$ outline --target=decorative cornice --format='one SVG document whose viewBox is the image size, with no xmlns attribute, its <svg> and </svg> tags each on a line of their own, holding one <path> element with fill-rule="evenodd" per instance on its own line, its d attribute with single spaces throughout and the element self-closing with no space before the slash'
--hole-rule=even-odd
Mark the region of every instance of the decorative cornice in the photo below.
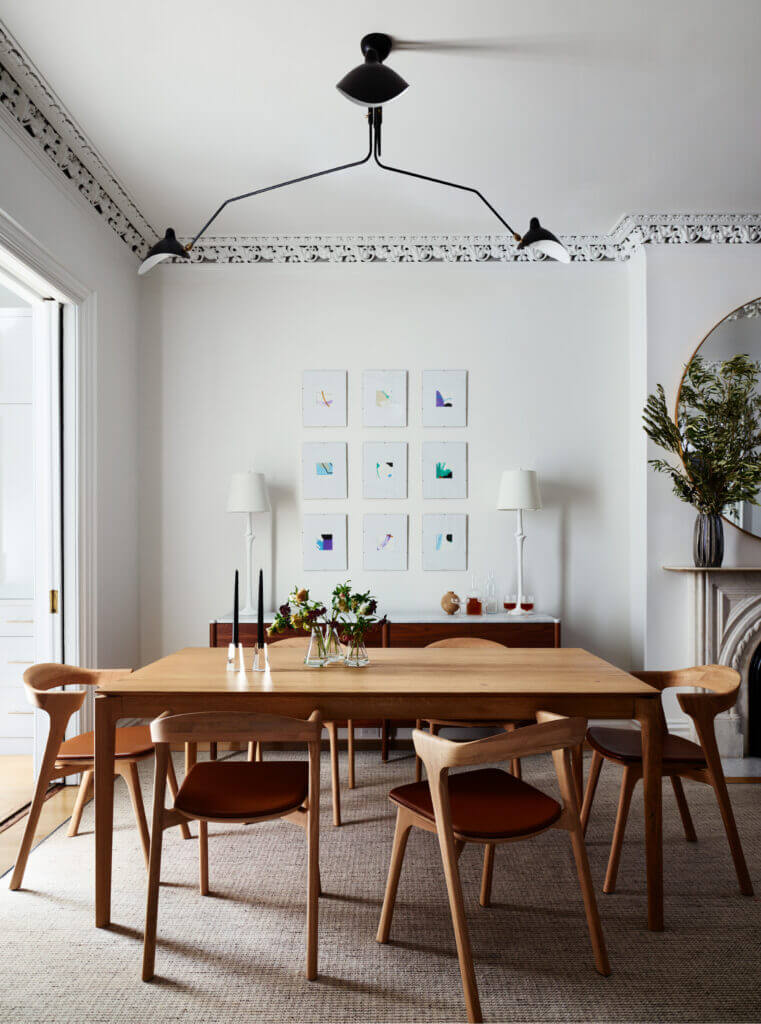
<svg viewBox="0 0 761 1024">
<path fill-rule="evenodd" d="M 132 199 L 28 57 L 0 21 L 0 107 L 11 117 L 27 142 L 31 140 L 88 203 L 135 253 L 143 252 L 157 234 L 142 215 Z"/>
<path fill-rule="evenodd" d="M 240 236 L 204 238 L 197 242 L 190 254 L 191 261 L 202 263 L 222 263 L 409 262 L 530 262 L 546 258 L 518 250 L 511 236 L 500 235 L 298 236 Z M 643 244 L 756 244 L 761 242 L 761 214 L 651 214 L 623 216 L 609 235 L 560 236 L 575 262 L 625 261 Z"/>
<path fill-rule="evenodd" d="M 135 253 L 143 253 L 157 236 L 119 180 L 16 41 L 0 21 L 0 111 L 26 142 L 31 142 Z M 518 251 L 510 235 L 436 235 L 376 236 L 353 235 L 208 237 L 197 242 L 190 254 L 195 263 L 268 263 L 475 262 L 530 262 L 544 257 Z M 644 244 L 756 244 L 761 242 L 761 214 L 645 214 L 624 216 L 609 234 L 561 236 L 574 262 L 624 261 Z"/>
</svg>

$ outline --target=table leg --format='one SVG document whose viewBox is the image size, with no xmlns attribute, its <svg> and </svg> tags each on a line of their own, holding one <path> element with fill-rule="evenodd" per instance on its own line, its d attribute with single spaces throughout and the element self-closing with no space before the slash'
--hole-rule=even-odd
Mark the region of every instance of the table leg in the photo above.
<svg viewBox="0 0 761 1024">
<path fill-rule="evenodd" d="M 193 742 L 185 742 L 185 778 L 197 762 L 197 743 Z"/>
<path fill-rule="evenodd" d="M 664 927 L 663 882 L 662 803 L 662 764 L 663 730 L 659 698 L 637 700 L 635 707 L 635 717 L 640 723 L 642 731 L 645 825 L 648 903 L 648 927 L 654 931 L 662 931 Z"/>
<path fill-rule="evenodd" d="M 111 887 L 113 824 L 115 729 L 117 715 L 113 707 L 117 702 L 107 696 L 95 696 L 95 763 L 94 767 L 95 793 L 95 927 L 104 928 L 110 926 L 111 906 Z"/>
<path fill-rule="evenodd" d="M 381 735 L 381 758 L 383 762 L 388 762 L 389 746 L 389 739 L 390 721 L 386 719 L 382 720 Z"/>
</svg>

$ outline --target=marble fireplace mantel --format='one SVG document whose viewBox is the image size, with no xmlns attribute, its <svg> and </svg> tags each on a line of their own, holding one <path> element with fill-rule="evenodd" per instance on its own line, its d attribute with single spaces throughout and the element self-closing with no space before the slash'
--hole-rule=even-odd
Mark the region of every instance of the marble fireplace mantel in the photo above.
<svg viewBox="0 0 761 1024">
<path fill-rule="evenodd" d="M 740 673 L 742 680 L 738 700 L 734 708 L 716 718 L 716 735 L 721 756 L 734 758 L 742 757 L 747 753 L 748 679 L 751 658 L 761 642 L 761 566 L 749 567 L 724 566 L 716 568 L 665 566 L 666 571 L 689 575 L 692 580 L 691 634 L 694 664 L 720 664 L 732 666 Z"/>
</svg>

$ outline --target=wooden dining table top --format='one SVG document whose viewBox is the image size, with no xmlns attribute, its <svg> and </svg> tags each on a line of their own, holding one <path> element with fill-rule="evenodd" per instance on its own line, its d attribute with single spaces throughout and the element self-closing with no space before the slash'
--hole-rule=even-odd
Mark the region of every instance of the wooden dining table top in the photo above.
<svg viewBox="0 0 761 1024">
<path fill-rule="evenodd" d="M 579 648 L 508 648 L 498 649 L 412 648 L 376 648 L 370 652 L 370 664 L 358 669 L 339 664 L 318 668 L 303 665 L 304 650 L 274 644 L 268 645 L 269 669 L 263 673 L 250 671 L 253 649 L 244 649 L 247 672 L 226 670 L 227 651 L 223 648 L 187 647 L 157 660 L 131 674 L 98 687 L 97 692 L 104 695 L 238 693 L 301 696 L 406 694 L 475 696 L 532 694 L 566 696 L 655 697 L 658 691 L 592 653 Z"/>
</svg>

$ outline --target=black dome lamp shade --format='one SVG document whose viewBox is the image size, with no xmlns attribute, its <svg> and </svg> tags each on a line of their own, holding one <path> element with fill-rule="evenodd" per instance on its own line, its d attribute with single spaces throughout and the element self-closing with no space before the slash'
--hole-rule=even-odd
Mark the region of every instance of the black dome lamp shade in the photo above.
<svg viewBox="0 0 761 1024">
<path fill-rule="evenodd" d="M 165 236 L 154 244 L 148 251 L 138 270 L 138 274 L 143 275 L 160 262 L 169 258 L 176 257 L 188 258 L 188 253 L 183 245 L 177 240 L 174 229 L 170 227 L 166 231 Z"/>
<path fill-rule="evenodd" d="M 557 261 L 566 263 L 570 263 L 570 253 L 554 234 L 542 227 L 537 217 L 531 217 L 529 228 L 517 246 L 518 250 L 529 249 L 543 254 Z"/>
<path fill-rule="evenodd" d="M 393 100 L 408 88 L 408 83 L 397 73 L 383 63 L 391 49 L 392 39 L 384 33 L 371 33 L 362 38 L 361 49 L 366 61 L 346 74 L 337 84 L 336 88 L 348 100 L 364 107 L 378 107 Z"/>
</svg>

